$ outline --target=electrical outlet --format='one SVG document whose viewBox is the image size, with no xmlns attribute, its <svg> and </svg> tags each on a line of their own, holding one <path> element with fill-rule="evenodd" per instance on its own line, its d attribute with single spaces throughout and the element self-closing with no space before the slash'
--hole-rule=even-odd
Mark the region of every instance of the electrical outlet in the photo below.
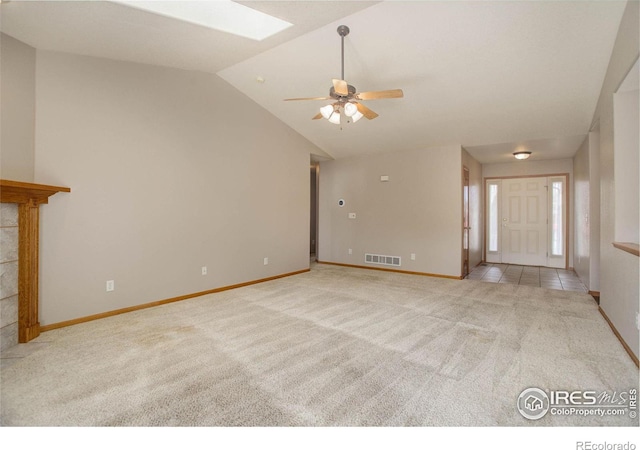
<svg viewBox="0 0 640 450">
<path fill-rule="evenodd" d="M 410 255 L 410 259 L 412 260 L 416 260 L 416 255 L 415 253 L 411 253 Z"/>
<path fill-rule="evenodd" d="M 348 254 L 351 255 L 352 255 L 352 250 L 350 247 L 348 250 Z"/>
<path fill-rule="evenodd" d="M 202 275 L 207 275 L 207 268 L 206 266 L 202 266 L 201 271 Z"/>
<path fill-rule="evenodd" d="M 268 265 L 269 262 L 268 257 L 265 257 L 263 261 L 264 266 L 265 265 Z"/>
<path fill-rule="evenodd" d="M 110 280 L 106 281 L 106 291 L 109 292 L 114 291 L 115 289 L 115 284 L 114 280 Z"/>
</svg>

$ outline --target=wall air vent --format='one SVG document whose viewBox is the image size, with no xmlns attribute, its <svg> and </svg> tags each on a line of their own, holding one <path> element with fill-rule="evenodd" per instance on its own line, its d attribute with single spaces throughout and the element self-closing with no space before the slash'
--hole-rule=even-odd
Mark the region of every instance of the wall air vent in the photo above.
<svg viewBox="0 0 640 450">
<path fill-rule="evenodd" d="M 401 266 L 401 257 L 397 256 L 393 256 L 370 254 L 365 254 L 365 262 L 371 264 L 376 264 L 392 266 L 399 267 Z"/>
</svg>

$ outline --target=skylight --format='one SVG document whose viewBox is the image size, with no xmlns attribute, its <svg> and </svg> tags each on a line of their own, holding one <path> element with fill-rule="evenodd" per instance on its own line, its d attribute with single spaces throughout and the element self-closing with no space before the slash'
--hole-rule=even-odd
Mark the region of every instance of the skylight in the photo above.
<svg viewBox="0 0 640 450">
<path fill-rule="evenodd" d="M 138 1 L 112 0 L 117 3 L 165 16 L 255 40 L 260 41 L 269 37 L 292 26 L 293 24 L 229 0 L 168 1 L 146 0 Z"/>
</svg>

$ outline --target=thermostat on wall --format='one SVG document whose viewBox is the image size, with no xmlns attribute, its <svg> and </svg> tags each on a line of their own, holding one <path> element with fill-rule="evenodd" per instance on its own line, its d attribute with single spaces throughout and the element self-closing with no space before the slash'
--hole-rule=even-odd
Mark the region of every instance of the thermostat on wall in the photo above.
<svg viewBox="0 0 640 450">
<path fill-rule="evenodd" d="M 383 175 L 380 177 L 380 181 L 382 182 L 386 182 L 389 181 L 389 176 L 387 175 Z"/>
</svg>

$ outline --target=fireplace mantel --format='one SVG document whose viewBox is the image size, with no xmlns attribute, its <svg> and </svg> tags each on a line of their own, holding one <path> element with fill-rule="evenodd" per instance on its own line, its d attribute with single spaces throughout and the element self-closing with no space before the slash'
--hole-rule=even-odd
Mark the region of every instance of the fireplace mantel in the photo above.
<svg viewBox="0 0 640 450">
<path fill-rule="evenodd" d="M 3 203 L 16 203 L 20 204 L 25 203 L 46 204 L 50 196 L 58 192 L 71 192 L 70 188 L 66 187 L 53 186 L 0 179 L 0 201 Z"/>
<path fill-rule="evenodd" d="M 18 253 L 18 342 L 25 343 L 40 335 L 40 327 L 38 313 L 38 289 L 39 205 L 48 203 L 48 198 L 59 192 L 71 192 L 70 188 L 7 180 L 0 180 L 0 203 L 18 203 L 19 248 Z"/>
</svg>

